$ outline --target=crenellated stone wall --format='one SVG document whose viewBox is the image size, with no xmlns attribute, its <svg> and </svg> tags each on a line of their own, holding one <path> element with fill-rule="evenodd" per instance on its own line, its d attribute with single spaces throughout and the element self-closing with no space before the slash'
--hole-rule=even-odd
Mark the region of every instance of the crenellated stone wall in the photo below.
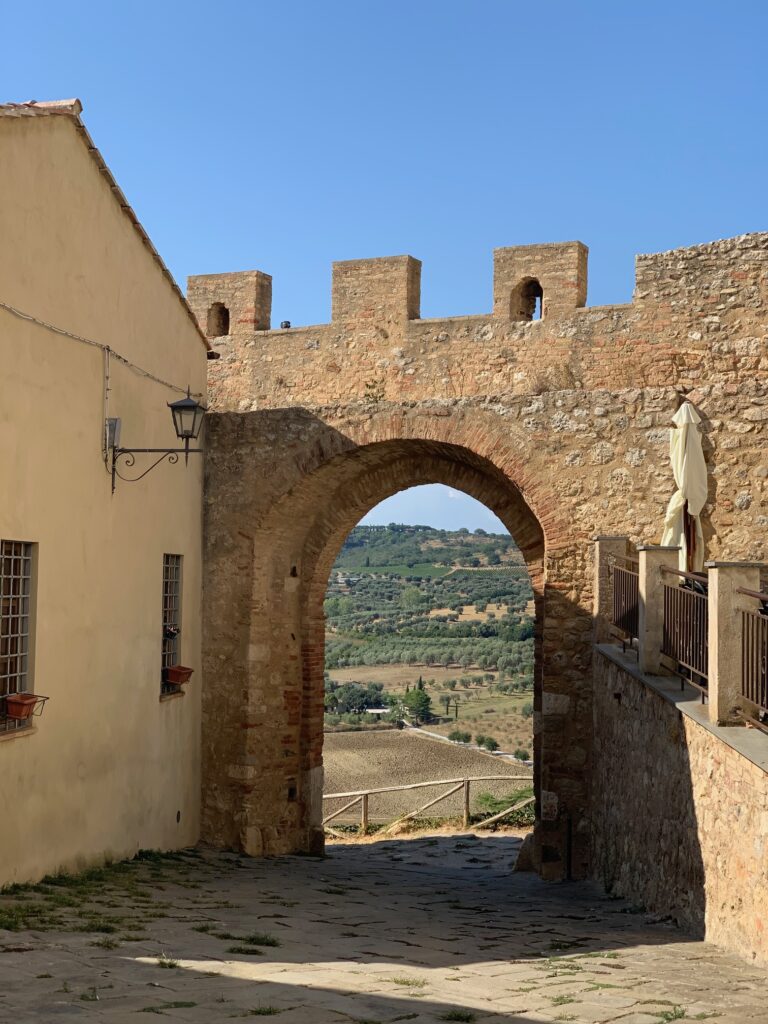
<svg viewBox="0 0 768 1024">
<path fill-rule="evenodd" d="M 768 235 L 753 235 L 639 259 L 637 298 L 630 305 L 586 309 L 586 249 L 577 242 L 496 251 L 493 313 L 485 317 L 417 320 L 420 264 L 408 256 L 335 265 L 332 324 L 273 331 L 248 329 L 269 320 L 269 286 L 256 272 L 191 279 L 190 300 L 203 326 L 213 301 L 230 311 L 230 334 L 211 340 L 221 359 L 210 366 L 206 517 L 204 828 L 207 839 L 258 853 L 315 848 L 321 843 L 323 598 L 331 565 L 348 532 L 372 506 L 396 491 L 420 483 L 443 482 L 471 493 L 499 515 L 524 551 L 536 594 L 535 763 L 537 802 L 536 859 L 542 874 L 551 878 L 589 874 L 594 738 L 592 656 L 592 535 L 627 535 L 637 543 L 659 542 L 666 504 L 675 486 L 667 457 L 670 422 L 684 393 L 700 412 L 711 483 L 703 524 L 709 558 L 765 560 L 768 555 L 768 343 Z M 544 318 L 526 321 L 538 298 Z"/>
<path fill-rule="evenodd" d="M 332 323 L 273 331 L 248 331 L 243 323 L 269 324 L 271 292 L 263 287 L 257 312 L 252 295 L 242 313 L 239 277 L 251 279 L 254 272 L 189 278 L 189 301 L 204 327 L 208 303 L 219 300 L 238 309 L 232 320 L 241 325 L 229 336 L 210 339 L 222 359 L 210 367 L 209 390 L 215 409 L 237 411 L 292 405 L 321 405 L 360 399 L 373 392 L 388 400 L 536 394 L 567 389 L 615 389 L 671 385 L 683 389 L 719 381 L 737 383 L 768 370 L 765 336 L 768 295 L 768 234 L 756 234 L 638 258 L 635 300 L 630 304 L 586 308 L 586 248 L 577 243 L 499 249 L 495 254 L 494 311 L 487 315 L 419 320 L 419 263 L 408 256 L 334 264 Z M 542 281 L 544 318 L 532 321 L 521 319 L 512 307 L 516 287 L 531 278 Z"/>
</svg>

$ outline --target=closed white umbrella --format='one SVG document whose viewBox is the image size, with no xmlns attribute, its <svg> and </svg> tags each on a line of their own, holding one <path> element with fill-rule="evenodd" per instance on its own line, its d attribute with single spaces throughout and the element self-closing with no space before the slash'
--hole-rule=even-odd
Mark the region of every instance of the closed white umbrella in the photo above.
<svg viewBox="0 0 768 1024">
<path fill-rule="evenodd" d="M 699 427 L 700 417 L 691 403 L 685 402 L 672 417 L 675 427 L 670 432 L 670 459 L 677 489 L 670 500 L 666 513 L 662 546 L 680 546 L 679 568 L 684 571 L 695 572 L 704 568 L 704 546 L 700 515 L 707 498 L 707 473 Z"/>
</svg>

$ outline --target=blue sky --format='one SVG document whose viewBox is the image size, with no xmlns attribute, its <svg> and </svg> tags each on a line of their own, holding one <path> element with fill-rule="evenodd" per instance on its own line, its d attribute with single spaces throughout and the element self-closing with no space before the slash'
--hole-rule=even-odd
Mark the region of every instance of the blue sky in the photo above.
<svg viewBox="0 0 768 1024">
<path fill-rule="evenodd" d="M 382 502 L 360 521 L 366 524 L 386 525 L 392 522 L 427 525 L 442 529 L 455 530 L 465 527 L 471 530 L 481 528 L 490 533 L 508 533 L 502 522 L 484 505 L 462 492 L 440 484 L 433 484 L 414 487 L 394 495 Z"/>
<path fill-rule="evenodd" d="M 62 4 L 41 0 L 31 10 L 19 4 L 4 7 L 0 95 L 5 101 L 79 96 L 88 128 L 157 247 L 182 285 L 188 274 L 258 268 L 274 275 L 274 322 L 317 323 L 329 319 L 331 261 L 406 252 L 423 259 L 423 316 L 487 312 L 491 304 L 491 251 L 494 246 L 579 239 L 591 247 L 589 305 L 630 300 L 635 255 L 768 228 L 766 199 L 768 5 L 763 2 L 572 0 L 387 0 L 383 2 L 240 0 Z"/>
</svg>

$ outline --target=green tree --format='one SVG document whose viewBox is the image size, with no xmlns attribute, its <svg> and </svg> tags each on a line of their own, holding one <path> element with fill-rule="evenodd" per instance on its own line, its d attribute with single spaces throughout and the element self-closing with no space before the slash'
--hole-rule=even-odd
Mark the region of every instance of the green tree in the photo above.
<svg viewBox="0 0 768 1024">
<path fill-rule="evenodd" d="M 423 607 L 423 601 L 421 592 L 419 588 L 412 586 L 405 589 L 402 593 L 400 598 L 400 602 L 403 608 L 410 610 L 415 610 Z"/>
<path fill-rule="evenodd" d="M 403 702 L 411 717 L 418 722 L 424 722 L 429 720 L 431 716 L 431 700 L 427 693 L 423 690 L 413 690 L 406 694 Z"/>
<path fill-rule="evenodd" d="M 455 742 L 468 743 L 471 741 L 471 733 L 460 730 L 454 730 L 448 734 L 448 739 Z"/>
<path fill-rule="evenodd" d="M 354 682 L 337 685 L 332 691 L 326 692 L 325 702 L 328 708 L 339 714 L 354 713 L 361 713 L 370 707 L 380 706 L 384 700 L 383 685 L 378 683 L 372 683 L 365 685 Z"/>
</svg>

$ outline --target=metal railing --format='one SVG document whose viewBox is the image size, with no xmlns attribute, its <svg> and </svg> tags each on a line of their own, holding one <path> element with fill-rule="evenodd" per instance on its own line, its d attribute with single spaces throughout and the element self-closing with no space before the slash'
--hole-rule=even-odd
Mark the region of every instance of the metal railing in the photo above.
<svg viewBox="0 0 768 1024">
<path fill-rule="evenodd" d="M 613 574 L 613 594 L 612 625 L 631 641 L 639 637 L 639 563 L 629 559 L 624 559 L 624 565 L 614 564 L 612 568 Z"/>
<path fill-rule="evenodd" d="M 661 652 L 670 662 L 667 667 L 682 679 L 683 685 L 687 682 L 701 691 L 703 700 L 707 692 L 708 667 L 708 599 L 706 574 L 684 572 L 663 566 L 662 573 L 682 577 L 684 582 L 680 584 L 663 583 L 664 603 L 663 633 Z"/>
<path fill-rule="evenodd" d="M 768 593 L 738 588 L 737 592 L 753 598 L 761 603 L 758 611 L 742 610 L 742 677 L 741 692 L 747 706 L 745 710 L 748 716 L 764 728 L 768 714 Z"/>
</svg>

